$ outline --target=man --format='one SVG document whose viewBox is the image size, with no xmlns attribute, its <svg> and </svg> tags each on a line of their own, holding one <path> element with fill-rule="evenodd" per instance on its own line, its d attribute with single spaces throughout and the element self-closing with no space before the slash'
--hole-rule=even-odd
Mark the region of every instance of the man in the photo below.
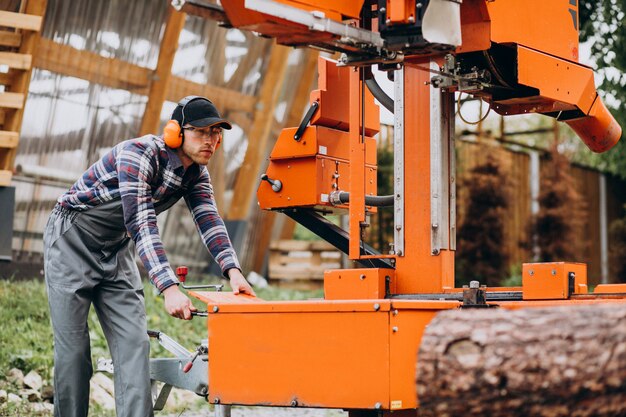
<svg viewBox="0 0 626 417">
<path fill-rule="evenodd" d="M 93 304 L 107 339 L 114 365 L 116 408 L 118 417 L 153 416 L 149 375 L 149 345 L 146 329 L 143 287 L 134 258 L 133 241 L 152 282 L 163 295 L 166 311 L 174 317 L 190 320 L 195 309 L 188 297 L 177 288 L 178 280 L 167 260 L 157 227 L 156 216 L 184 197 L 203 241 L 225 276 L 229 278 L 234 293 L 254 294 L 242 273 L 222 220 L 217 211 L 206 165 L 221 141 L 223 129 L 231 129 L 230 123 L 222 118 L 213 104 L 206 98 L 191 96 L 179 102 L 162 136 L 149 135 L 120 143 L 87 170 L 77 182 L 60 198 L 48 222 L 44 235 L 45 272 L 54 337 L 54 353 L 55 417 L 86 416 L 88 412 L 89 386 L 92 370 L 87 320 L 89 308 Z"/>
</svg>

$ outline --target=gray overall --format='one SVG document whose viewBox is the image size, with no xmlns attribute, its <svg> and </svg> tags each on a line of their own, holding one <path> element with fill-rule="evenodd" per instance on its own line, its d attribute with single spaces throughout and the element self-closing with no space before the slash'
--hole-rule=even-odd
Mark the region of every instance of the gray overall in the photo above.
<svg viewBox="0 0 626 417">
<path fill-rule="evenodd" d="M 149 365 L 149 342 L 146 330 L 146 320 L 142 282 L 134 258 L 134 246 L 125 229 L 121 202 L 119 198 L 83 212 L 72 211 L 57 205 L 50 216 L 44 235 L 44 251 L 45 273 L 51 317 L 54 333 L 54 417 L 87 417 L 89 401 L 89 383 L 93 370 L 91 358 L 89 332 L 87 320 L 90 307 L 93 304 L 106 337 L 115 368 L 114 379 L 117 417 L 144 416 L 153 416 L 150 388 Z"/>
</svg>

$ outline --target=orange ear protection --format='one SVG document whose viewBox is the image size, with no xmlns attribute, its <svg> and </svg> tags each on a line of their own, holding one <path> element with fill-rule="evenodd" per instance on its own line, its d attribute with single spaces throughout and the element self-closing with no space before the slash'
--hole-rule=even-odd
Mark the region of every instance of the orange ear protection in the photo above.
<svg viewBox="0 0 626 417">
<path fill-rule="evenodd" d="M 180 101 L 177 105 L 177 107 L 182 107 L 182 124 L 173 118 L 167 122 L 163 130 L 163 138 L 166 145 L 173 149 L 179 148 L 183 142 L 183 136 L 182 127 L 185 123 L 185 107 L 192 101 L 200 99 L 210 101 L 202 96 L 187 96 Z"/>
</svg>

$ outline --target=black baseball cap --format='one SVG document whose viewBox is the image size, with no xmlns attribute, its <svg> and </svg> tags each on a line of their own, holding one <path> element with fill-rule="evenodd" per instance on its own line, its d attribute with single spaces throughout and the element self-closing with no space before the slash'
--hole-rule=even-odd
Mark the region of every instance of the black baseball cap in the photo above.
<svg viewBox="0 0 626 417">
<path fill-rule="evenodd" d="M 232 129 L 232 125 L 226 120 L 222 118 L 214 104 L 208 99 L 201 97 L 194 97 L 190 98 L 185 98 L 180 101 L 172 114 L 171 120 L 177 120 L 181 126 L 189 124 L 194 127 L 205 127 L 218 125 L 223 128 L 228 130 Z"/>
</svg>

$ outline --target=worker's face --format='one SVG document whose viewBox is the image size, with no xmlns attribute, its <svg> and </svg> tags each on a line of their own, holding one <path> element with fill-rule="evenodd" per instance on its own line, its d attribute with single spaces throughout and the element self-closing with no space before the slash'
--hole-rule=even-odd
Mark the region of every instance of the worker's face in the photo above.
<svg viewBox="0 0 626 417">
<path fill-rule="evenodd" d="M 183 156 L 196 163 L 202 165 L 206 165 L 216 150 L 221 140 L 223 133 L 223 129 L 220 127 L 210 127 L 198 128 L 190 126 L 187 126 L 183 128 L 184 130 L 184 139 L 182 147 Z"/>
</svg>

